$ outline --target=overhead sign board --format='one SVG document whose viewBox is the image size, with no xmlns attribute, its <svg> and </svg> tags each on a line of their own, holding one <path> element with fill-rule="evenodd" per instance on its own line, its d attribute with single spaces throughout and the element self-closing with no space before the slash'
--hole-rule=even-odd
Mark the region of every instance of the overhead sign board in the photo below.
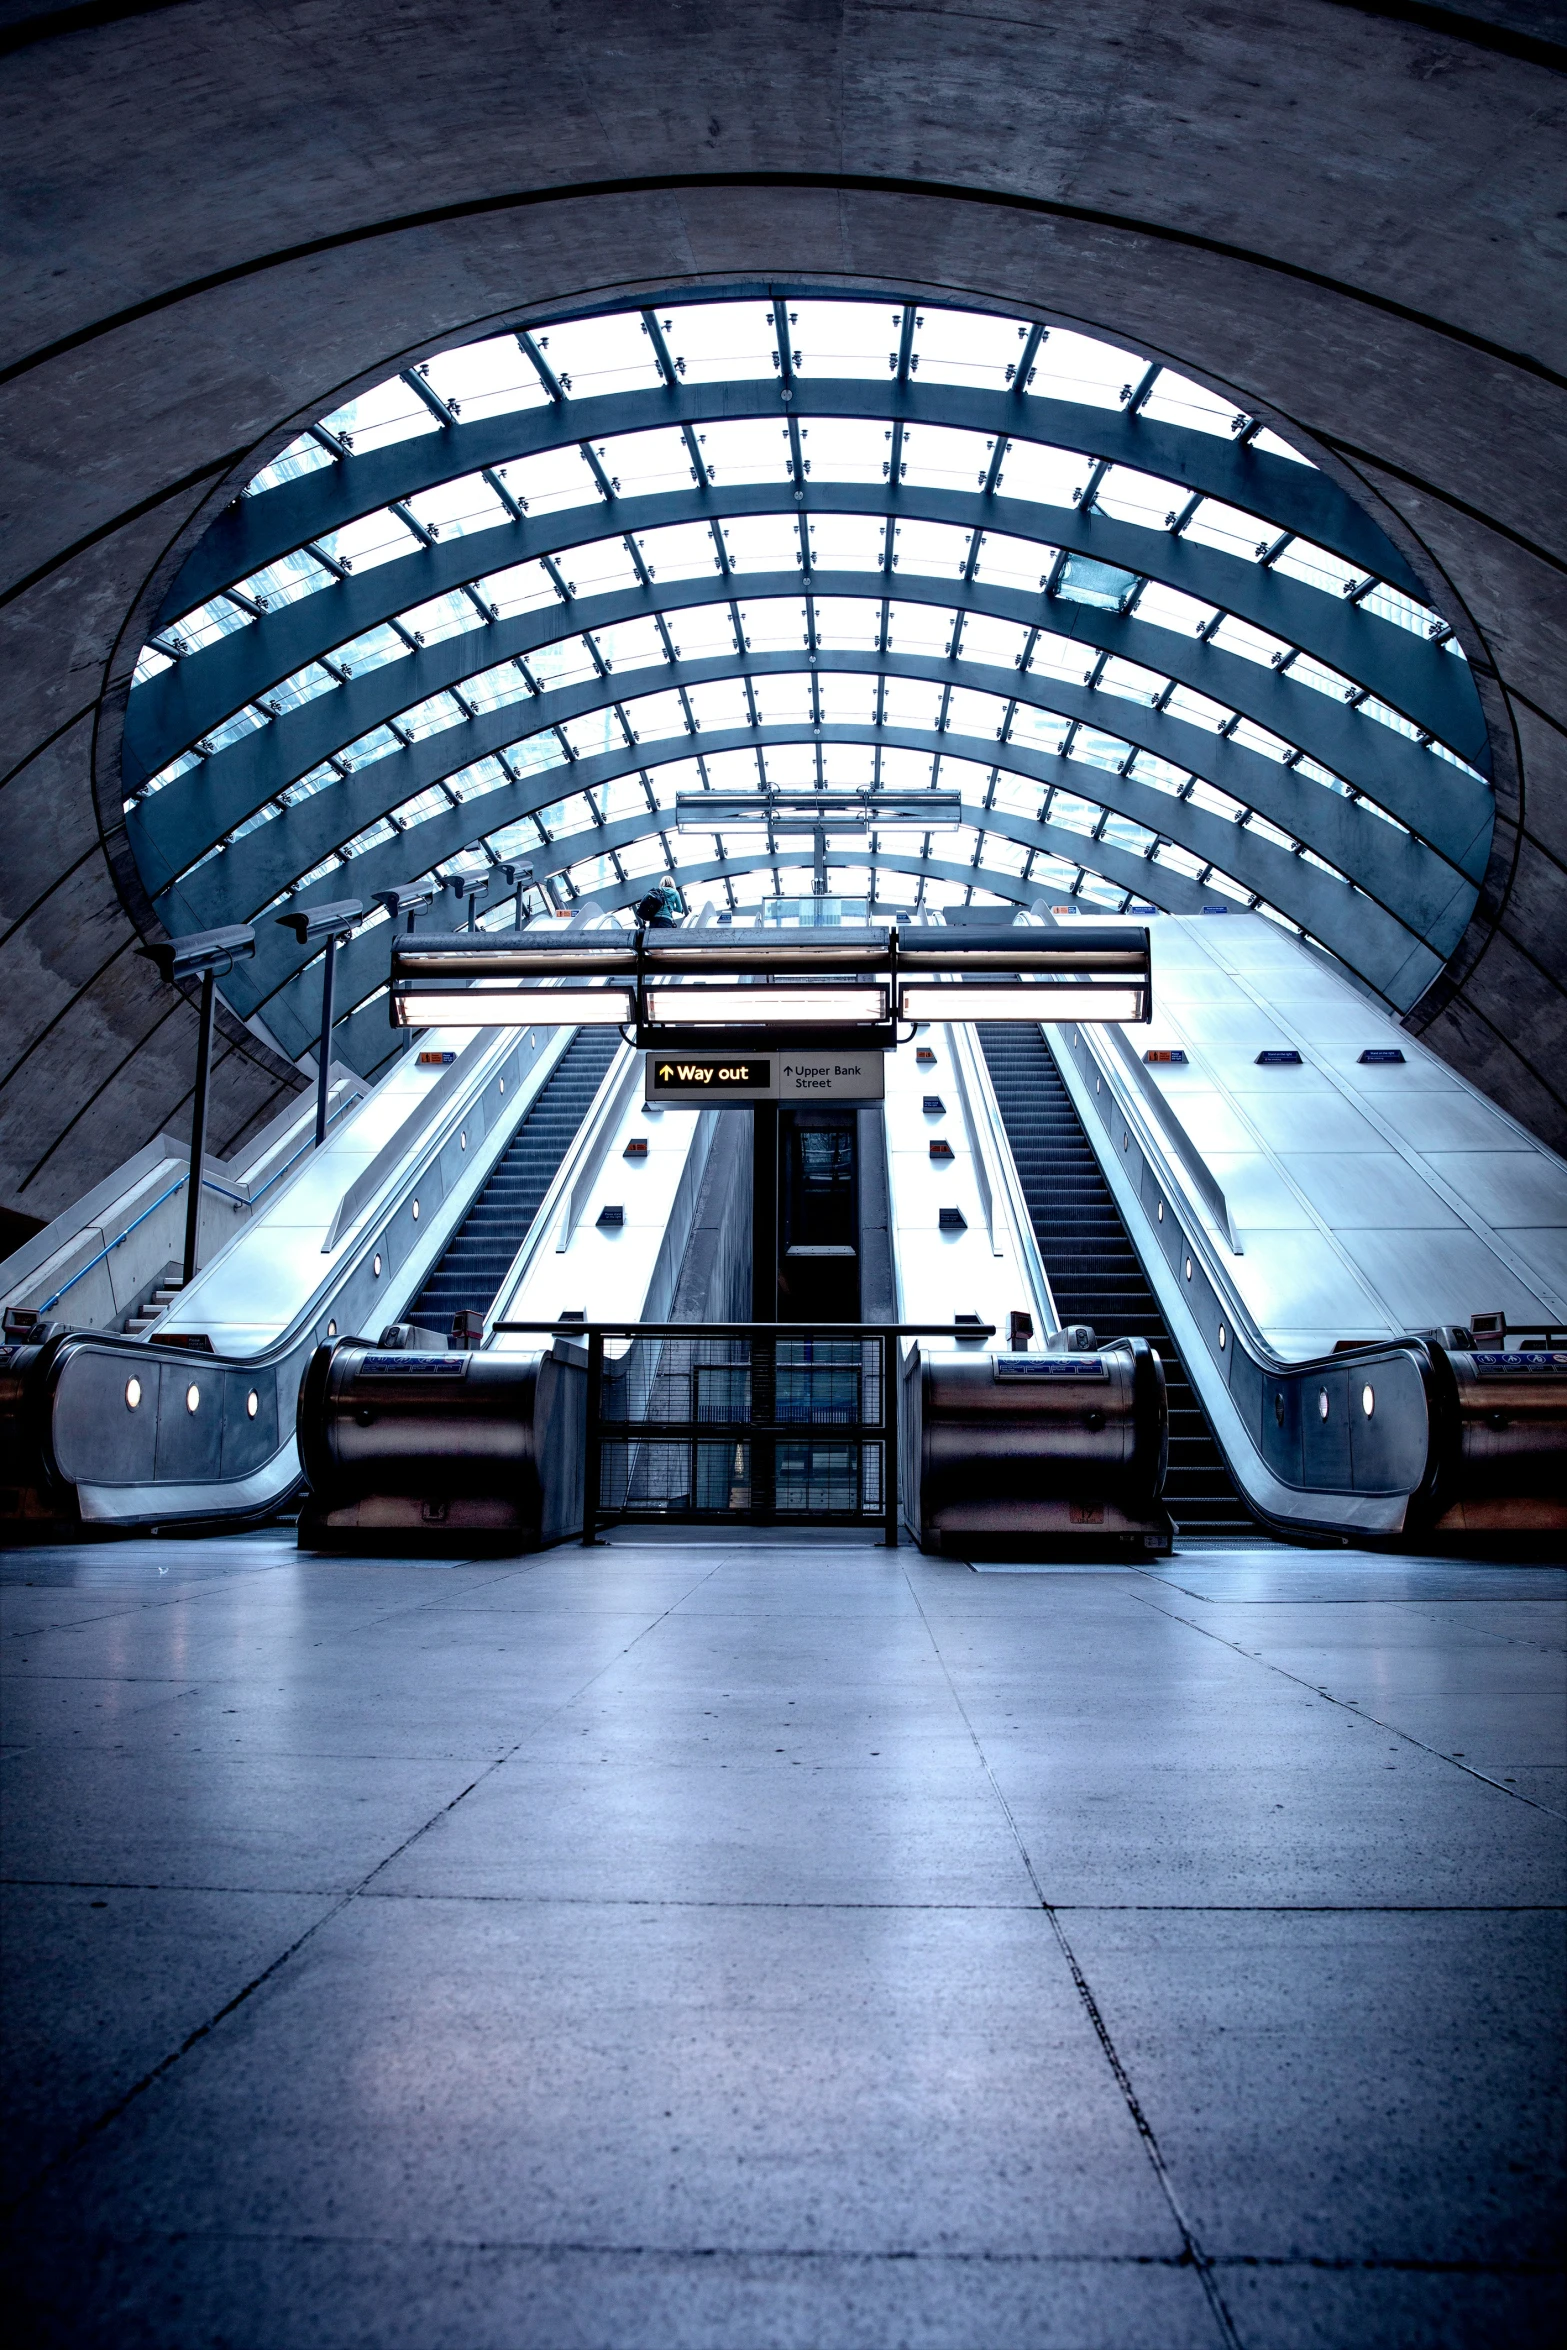
<svg viewBox="0 0 1567 2350">
<path fill-rule="evenodd" d="M 645 1056 L 645 1099 L 650 1102 L 697 1107 L 765 1101 L 873 1101 L 885 1098 L 885 1056 L 879 1051 L 829 1053 L 786 1050 L 760 1054 L 647 1052 Z"/>
</svg>

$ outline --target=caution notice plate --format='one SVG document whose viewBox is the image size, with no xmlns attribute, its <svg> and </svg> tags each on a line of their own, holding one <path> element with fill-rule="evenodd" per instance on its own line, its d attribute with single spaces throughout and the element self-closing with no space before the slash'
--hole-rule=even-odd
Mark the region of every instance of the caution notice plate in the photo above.
<svg viewBox="0 0 1567 2350">
<path fill-rule="evenodd" d="M 772 1052 L 760 1055 L 684 1054 L 651 1051 L 645 1054 L 645 1100 L 696 1107 L 759 1101 L 868 1101 L 884 1099 L 884 1056 L 878 1051 L 831 1053 Z"/>
</svg>

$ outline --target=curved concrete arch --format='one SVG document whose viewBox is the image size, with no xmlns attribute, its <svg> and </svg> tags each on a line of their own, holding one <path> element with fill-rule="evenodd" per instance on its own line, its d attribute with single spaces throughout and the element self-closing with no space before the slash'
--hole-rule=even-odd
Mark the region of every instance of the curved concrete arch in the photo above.
<svg viewBox="0 0 1567 2350">
<path fill-rule="evenodd" d="M 1470 40 L 1463 23 L 1298 0 L 1151 47 L 1142 0 L 1066 0 L 1020 37 L 1001 16 L 869 0 L 744 0 L 724 14 L 603 0 L 590 43 L 568 40 L 547 0 L 403 1 L 394 41 L 346 0 L 316 0 L 309 43 L 284 40 L 258 0 L 194 0 L 152 15 L 71 11 L 7 60 L 14 173 L 32 192 L 0 346 L 0 445 L 11 479 L 0 635 L 12 688 L 0 716 L 0 954 L 12 1059 L 0 1072 L 0 1198 L 23 1213 L 51 1215 L 177 1112 L 190 1084 L 191 1027 L 130 951 L 156 922 L 123 831 L 118 733 L 136 645 L 203 532 L 288 432 L 392 368 L 502 326 L 647 296 L 770 283 L 946 302 L 1080 326 L 1190 375 L 1305 448 L 1388 531 L 1428 601 L 1458 622 L 1488 725 L 1498 808 L 1492 853 L 1474 918 L 1410 1024 L 1542 1135 L 1567 1140 L 1567 712 L 1564 708 L 1562 374 L 1567 304 L 1549 257 L 1560 202 L 1553 60 Z M 233 1136 L 289 1071 L 237 1020 L 216 1109 Z M 57 76 L 70 73 L 72 137 L 58 137 Z M 521 118 L 552 124 L 537 150 L 518 147 Z M 197 205 L 187 199 L 194 154 L 210 158 Z"/>
</svg>

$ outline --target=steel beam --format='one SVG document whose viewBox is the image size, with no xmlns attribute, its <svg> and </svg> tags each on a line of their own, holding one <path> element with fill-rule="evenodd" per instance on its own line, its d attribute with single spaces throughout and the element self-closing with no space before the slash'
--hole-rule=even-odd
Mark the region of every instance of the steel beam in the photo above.
<svg viewBox="0 0 1567 2350">
<path fill-rule="evenodd" d="M 1343 704 L 1243 657 L 1138 619 L 1058 602 L 1043 615 L 1052 628 L 1085 645 L 1085 668 L 1097 650 L 1111 652 L 1181 682 L 1251 717 L 1367 793 L 1464 871 L 1482 872 L 1494 813 L 1489 787 Z M 242 739 L 133 807 L 128 821 L 137 858 L 154 893 L 303 773 L 393 714 L 476 673 L 560 639 L 560 613 L 546 609 L 447 640 L 334 689 Z M 565 708 L 556 694 L 426 738 L 440 748 L 414 755 L 393 796 L 343 801 L 337 841 L 349 839 L 376 815 L 429 782 L 549 722 L 542 699 Z M 909 669 L 994 691 L 1003 676 L 1020 697 L 1047 706 L 1126 735 L 1136 706 L 1109 696 L 1066 699 L 1075 689 L 965 661 Z M 577 607 L 574 629 L 727 601 L 726 582 L 716 579 L 631 589 Z M 1041 618 L 1035 601 L 1011 591 L 911 574 L 899 583 L 898 600 L 960 611 L 987 610 L 1022 627 Z M 1243 754 L 1194 727 L 1187 730 L 1208 755 L 1169 753 L 1250 804 Z M 773 657 L 736 655 L 712 665 L 684 664 L 616 674 L 617 690 L 655 690 L 696 674 L 746 674 L 747 662 Z M 865 575 L 815 574 L 813 597 L 819 605 L 841 595 L 867 602 Z M 802 591 L 786 574 L 756 574 L 750 601 L 793 599 Z M 822 654 L 822 666 L 864 660 L 886 670 L 912 656 Z M 306 871 L 335 841 L 327 841 L 293 870 Z M 1206 762 L 1228 749 L 1224 772 Z M 1110 702 L 1122 717 L 1102 715 Z"/>
<path fill-rule="evenodd" d="M 1421 937 L 1380 904 L 1253 832 L 1136 781 L 1078 762 L 958 736 L 915 735 L 910 729 L 826 728 L 822 741 L 881 742 L 925 752 L 942 749 L 980 764 L 998 764 L 1026 777 L 1044 793 L 1053 785 L 1120 814 L 1214 865 L 1309 931 L 1379 992 L 1402 1007 L 1413 1001 L 1442 964 L 1447 933 L 1466 919 L 1474 891 L 1454 878 L 1454 897 L 1446 918 Z M 420 847 L 411 855 L 412 834 L 384 844 L 353 860 L 354 884 L 362 896 L 458 854 L 482 831 L 489 833 L 560 796 L 557 770 L 548 784 L 539 778 L 427 820 L 417 831 Z M 965 806 L 963 821 L 1053 854 L 1067 854 L 1107 874 L 1113 845 L 1005 812 Z M 673 823 L 673 809 L 583 829 L 529 855 L 541 875 L 638 840 Z M 230 999 L 245 1014 L 265 1008 L 289 982 L 289 959 L 266 933 L 256 962 L 230 982 Z M 690 755 L 683 740 L 666 746 L 662 759 L 627 750 L 578 761 L 570 772 L 574 790 Z M 818 740 L 811 727 L 795 725 L 702 738 L 705 751 Z M 166 922 L 196 925 L 185 893 L 173 891 L 159 908 Z M 225 859 L 201 869 L 221 876 Z"/>
<path fill-rule="evenodd" d="M 1490 837 L 1488 797 L 1459 866 L 1357 805 L 1209 728 L 1086 686 L 916 655 L 823 651 L 812 664 L 803 648 L 797 652 L 730 655 L 580 682 L 464 721 L 370 764 L 277 816 L 198 870 L 178 894 L 204 924 L 247 919 L 338 846 L 429 785 L 519 740 L 519 726 L 531 738 L 620 701 L 635 726 L 638 695 L 742 675 L 754 680 L 783 675 L 888 674 L 938 684 L 959 681 L 994 698 L 998 733 L 1010 703 L 1075 719 L 1205 778 L 1342 869 L 1422 935 L 1452 907 L 1459 875 L 1478 883 Z M 182 847 L 190 860 L 250 812 L 249 795 L 224 800 L 206 770 L 188 780 L 201 789 L 201 827 L 193 848 L 163 816 L 163 803 L 184 786 L 172 785 L 131 814 L 132 837 L 140 868 L 152 887 L 174 880 Z M 535 776 L 541 806 L 580 787 L 579 767 L 607 781 L 602 759 L 558 765 Z M 956 749 L 956 735 L 882 727 L 867 739 Z M 613 774 L 634 772 L 654 745 L 640 744 L 616 759 Z M 971 736 L 962 755 L 991 762 L 998 744 Z M 999 745 L 1000 765 L 1014 765 L 1014 744 Z M 499 795 L 488 795 L 473 804 L 481 812 Z M 478 829 L 493 832 L 497 820 L 485 817 Z M 819 739 L 845 739 L 831 727 Z M 708 746 L 707 734 L 683 739 Z"/>
<path fill-rule="evenodd" d="M 529 560 L 547 559 L 571 572 L 570 551 L 623 536 L 708 521 L 800 513 L 788 479 L 774 483 L 706 486 L 614 501 L 616 530 L 606 534 L 604 501 L 595 493 L 580 505 L 444 539 L 325 587 L 234 631 L 133 689 L 125 715 L 124 768 L 127 791 L 309 663 L 427 601 Z M 1487 757 L 1483 714 L 1466 668 L 1455 656 L 1347 601 L 1182 537 L 1093 514 L 969 491 L 814 481 L 804 493 L 803 512 L 938 522 L 971 534 L 977 529 L 1084 555 L 1134 576 L 1157 579 L 1204 604 L 1232 613 L 1352 677 L 1476 764 Z M 1045 614 L 1039 595 L 1012 591 L 1030 620 Z M 1041 552 L 1040 577 L 1052 574 L 1051 558 Z M 747 594 L 747 574 L 740 570 L 735 593 Z"/>
<path fill-rule="evenodd" d="M 1425 592 L 1406 562 L 1365 510 L 1319 469 L 1144 415 L 1039 397 L 908 379 L 881 382 L 810 377 L 793 378 L 789 407 L 803 423 L 835 416 L 970 430 L 985 437 L 1035 441 L 1165 479 L 1177 488 L 1176 509 L 1192 494 L 1213 497 L 1327 548 L 1422 600 Z M 159 615 L 160 627 L 306 541 L 439 483 L 587 440 L 597 442 L 638 431 L 780 414 L 779 379 L 771 375 L 747 380 L 667 385 L 592 399 L 561 399 L 551 406 L 468 422 L 363 453 L 236 503 L 214 524 L 183 566 Z"/>
</svg>

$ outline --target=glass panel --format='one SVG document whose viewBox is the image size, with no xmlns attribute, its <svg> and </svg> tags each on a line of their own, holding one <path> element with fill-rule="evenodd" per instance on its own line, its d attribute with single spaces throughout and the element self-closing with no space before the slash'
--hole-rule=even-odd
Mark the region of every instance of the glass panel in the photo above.
<svg viewBox="0 0 1567 2350">
<path fill-rule="evenodd" d="M 640 316 L 633 310 L 557 324 L 534 335 L 534 340 L 566 392 L 579 401 L 631 390 L 655 388 L 662 380 Z"/>
<path fill-rule="evenodd" d="M 845 380 L 886 380 L 895 370 L 902 312 L 886 304 L 802 299 L 790 305 L 791 347 L 795 369 L 801 376 L 838 378 Z"/>
<path fill-rule="evenodd" d="M 549 404 L 549 396 L 514 336 L 506 334 L 437 355 L 424 365 L 426 378 L 450 407 L 468 422 Z"/>
<path fill-rule="evenodd" d="M 885 523 L 876 517 L 811 513 L 807 519 L 813 571 L 855 571 L 875 573 L 883 569 L 885 546 Z"/>
<path fill-rule="evenodd" d="M 720 562 L 711 531 L 707 525 L 694 523 L 636 534 L 637 549 L 650 576 L 668 581 L 708 577 L 720 570 Z"/>
<path fill-rule="evenodd" d="M 817 481 L 880 484 L 889 472 L 890 430 L 873 419 L 839 418 L 825 417 L 800 426 L 805 473 Z"/>
<path fill-rule="evenodd" d="M 666 341 L 680 375 L 691 384 L 737 379 L 769 378 L 776 375 L 776 339 L 771 309 L 752 298 L 744 301 L 674 306 L 659 314 Z"/>
<path fill-rule="evenodd" d="M 323 418 L 324 425 L 355 452 L 361 453 L 440 430 L 439 422 L 420 396 L 396 376 L 361 394 Z"/>
</svg>

